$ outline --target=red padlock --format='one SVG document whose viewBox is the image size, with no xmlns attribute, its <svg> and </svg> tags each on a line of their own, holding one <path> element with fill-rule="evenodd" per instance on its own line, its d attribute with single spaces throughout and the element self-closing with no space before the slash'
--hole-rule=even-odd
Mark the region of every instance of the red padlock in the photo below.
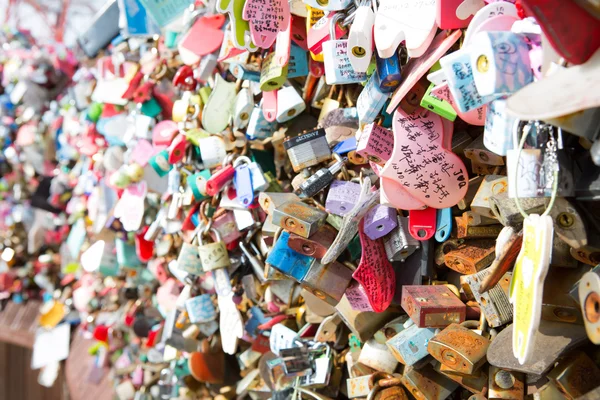
<svg viewBox="0 0 600 400">
<path fill-rule="evenodd" d="M 172 82 L 174 86 L 182 90 L 187 91 L 192 91 L 196 88 L 198 84 L 194 77 L 193 69 L 189 66 L 185 65 L 180 67 L 174 76 Z"/>
</svg>

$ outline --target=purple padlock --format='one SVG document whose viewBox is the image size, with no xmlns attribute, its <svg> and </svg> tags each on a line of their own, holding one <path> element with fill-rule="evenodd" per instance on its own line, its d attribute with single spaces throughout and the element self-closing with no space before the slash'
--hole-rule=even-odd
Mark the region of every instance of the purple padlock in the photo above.
<svg viewBox="0 0 600 400">
<path fill-rule="evenodd" d="M 397 227 L 397 211 L 393 208 L 378 204 L 368 211 L 364 218 L 364 233 L 372 240 L 376 240 L 386 235 Z"/>
<path fill-rule="evenodd" d="M 328 193 L 325 206 L 328 212 L 339 216 L 343 216 L 351 211 L 359 199 L 361 187 L 359 184 L 347 181 L 334 180 L 331 185 Z"/>
</svg>

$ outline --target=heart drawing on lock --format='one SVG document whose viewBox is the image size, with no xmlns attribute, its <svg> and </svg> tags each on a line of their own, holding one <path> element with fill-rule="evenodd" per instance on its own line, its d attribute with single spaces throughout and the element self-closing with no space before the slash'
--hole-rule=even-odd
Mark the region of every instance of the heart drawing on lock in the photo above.
<svg viewBox="0 0 600 400">
<path fill-rule="evenodd" d="M 458 203 L 465 195 L 468 187 L 468 176 L 464 164 L 460 158 L 450 150 L 444 147 L 448 141 L 445 137 L 444 126 L 440 116 L 421 107 L 418 107 L 410 114 L 399 108 L 394 112 L 393 127 L 395 143 L 391 158 L 386 164 L 381 174 L 383 178 L 394 180 L 402 184 L 405 190 L 413 197 L 431 208 L 444 208 L 451 207 Z"/>
<path fill-rule="evenodd" d="M 479 10 L 485 6 L 485 2 L 482 0 L 465 0 L 456 8 L 456 15 L 459 19 L 464 20 L 468 19 L 471 15 L 475 15 Z"/>
</svg>

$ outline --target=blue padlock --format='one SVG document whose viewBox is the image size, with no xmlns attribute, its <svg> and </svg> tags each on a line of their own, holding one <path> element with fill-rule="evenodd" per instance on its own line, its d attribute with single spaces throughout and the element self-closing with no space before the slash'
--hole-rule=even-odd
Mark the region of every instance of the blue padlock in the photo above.
<svg viewBox="0 0 600 400">
<path fill-rule="evenodd" d="M 279 271 L 301 283 L 306 276 L 315 258 L 301 254 L 288 247 L 289 233 L 283 230 L 267 258 L 266 263 L 272 266 Z"/>
<path fill-rule="evenodd" d="M 307 52 L 300 47 L 292 43 L 290 51 L 290 57 L 288 63 L 288 79 L 293 78 L 300 77 L 304 77 L 308 75 L 309 68 L 308 61 L 308 56 Z"/>
<path fill-rule="evenodd" d="M 136 252 L 135 246 L 126 241 L 119 239 L 115 239 L 116 253 L 117 262 L 120 268 L 137 268 L 143 266 Z"/>
<path fill-rule="evenodd" d="M 436 230 L 435 237 L 436 241 L 441 243 L 447 240 L 450 236 L 452 229 L 452 213 L 451 208 L 446 208 L 442 209 L 438 209 L 437 212 Z"/>
<path fill-rule="evenodd" d="M 185 301 L 185 306 L 191 323 L 203 323 L 211 321 L 215 319 L 217 315 L 215 307 L 209 294 L 204 294 L 199 296 L 193 297 Z"/>
<path fill-rule="evenodd" d="M 252 111 L 246 132 L 246 134 L 249 140 L 253 140 L 258 139 L 262 140 L 272 136 L 274 131 L 275 131 L 276 123 L 267 121 L 264 115 L 261 105 L 257 106 L 259 107 L 254 107 Z"/>
<path fill-rule="evenodd" d="M 404 325 L 406 328 L 386 342 L 389 349 L 396 359 L 408 366 L 414 365 L 429 355 L 427 348 L 428 342 L 435 334 L 435 329 L 427 328 L 420 328 L 409 320 Z"/>
<path fill-rule="evenodd" d="M 268 322 L 271 318 L 265 316 L 261 309 L 257 305 L 250 308 L 249 312 L 251 316 L 248 320 L 245 325 L 245 330 L 250 336 L 255 337 L 257 333 L 258 327 L 259 326 Z"/>
<path fill-rule="evenodd" d="M 391 58 L 381 58 L 376 51 L 376 66 L 379 77 L 379 88 L 382 93 L 391 93 L 398 87 L 402 80 L 401 73 L 401 68 L 398 55 L 396 52 Z"/>
<path fill-rule="evenodd" d="M 260 70 L 257 66 L 250 64 L 231 63 L 229 70 L 237 79 L 246 80 L 256 82 L 260 82 Z"/>
<path fill-rule="evenodd" d="M 368 80 L 364 88 L 361 92 L 358 98 L 356 107 L 359 119 L 361 124 L 368 124 L 375 121 L 389 97 L 389 93 L 382 92 L 379 88 L 379 77 L 377 71 L 375 71 Z"/>
</svg>

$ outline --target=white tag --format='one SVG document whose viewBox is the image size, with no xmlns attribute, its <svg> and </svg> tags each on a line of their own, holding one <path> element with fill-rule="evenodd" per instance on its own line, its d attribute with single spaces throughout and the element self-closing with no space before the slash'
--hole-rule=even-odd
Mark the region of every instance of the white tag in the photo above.
<svg viewBox="0 0 600 400">
<path fill-rule="evenodd" d="M 281 349 L 286 349 L 294 347 L 294 342 L 297 336 L 296 332 L 282 324 L 277 324 L 272 327 L 270 338 L 269 336 L 270 347 L 271 351 L 278 356 Z"/>
<path fill-rule="evenodd" d="M 38 327 L 33 347 L 33 352 L 31 364 L 31 368 L 35 370 L 59 361 L 65 360 L 69 354 L 70 332 L 70 326 L 67 322 L 49 330 Z"/>
<path fill-rule="evenodd" d="M 132 184 L 127 187 L 114 209 L 113 215 L 120 219 L 124 229 L 129 232 L 137 231 L 139 229 L 142 222 L 144 211 L 144 202 L 147 192 L 146 182 L 143 181 L 137 184 Z"/>
<path fill-rule="evenodd" d="M 343 218 L 342 224 L 336 238 L 323 258 L 321 264 L 328 264 L 336 260 L 347 247 L 351 240 L 358 232 L 358 226 L 361 219 L 374 204 L 379 201 L 379 190 L 375 191 L 371 191 L 371 183 L 369 179 L 365 179 L 362 184 L 361 191 L 359 198 L 353 209 L 347 214 Z"/>
<path fill-rule="evenodd" d="M 232 298 L 234 293 L 230 293 L 229 295 L 225 296 L 218 295 L 218 305 L 220 313 L 220 329 L 222 349 L 226 353 L 231 355 L 235 354 L 238 343 L 238 339 L 243 337 L 244 333 L 244 328 L 242 318 Z"/>
</svg>

